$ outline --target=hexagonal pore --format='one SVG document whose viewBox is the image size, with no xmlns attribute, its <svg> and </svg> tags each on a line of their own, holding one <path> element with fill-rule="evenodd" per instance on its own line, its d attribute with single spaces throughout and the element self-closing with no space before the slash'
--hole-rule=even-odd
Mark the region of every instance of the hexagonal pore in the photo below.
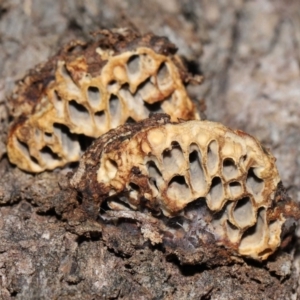
<svg viewBox="0 0 300 300">
<path fill-rule="evenodd" d="M 240 233 L 239 229 L 235 226 L 229 221 L 227 220 L 225 224 L 226 224 L 226 227 L 227 235 L 229 239 L 232 243 L 234 243 L 238 242 L 240 237 Z"/>
<path fill-rule="evenodd" d="M 228 180 L 236 178 L 238 175 L 238 170 L 236 165 L 233 159 L 231 158 L 225 158 L 223 161 L 223 166 L 222 171 L 223 169 L 223 174 L 226 180 Z"/>
<path fill-rule="evenodd" d="M 220 178 L 218 177 L 214 177 L 211 184 L 210 190 L 207 196 L 208 205 L 210 209 L 215 210 L 219 210 L 222 206 L 223 201 L 224 197 L 224 189 L 223 184 Z"/>
<path fill-rule="evenodd" d="M 120 125 L 122 114 L 122 105 L 120 101 L 117 96 L 113 95 L 112 94 L 109 100 L 109 108 L 111 124 L 111 127 L 114 128 Z"/>
<path fill-rule="evenodd" d="M 131 116 L 138 117 L 134 114 L 136 113 L 140 118 L 146 118 L 149 114 L 147 110 L 144 106 L 144 102 L 140 94 L 138 93 L 132 94 L 129 89 L 129 85 L 127 84 L 123 84 L 120 89 L 118 95 L 121 100 L 122 98 L 122 100 L 124 104 L 127 108 L 131 115 Z"/>
<path fill-rule="evenodd" d="M 92 123 L 92 119 L 87 109 L 82 105 L 78 103 L 75 100 L 71 100 L 68 104 L 69 104 L 69 116 L 71 120 L 72 123 L 78 125 L 78 126 L 89 127 L 89 128 L 93 125 Z"/>
<path fill-rule="evenodd" d="M 131 77 L 135 77 L 139 76 L 140 72 L 140 59 L 139 55 L 132 55 L 127 62 L 127 68 L 128 76 L 131 80 Z"/>
<path fill-rule="evenodd" d="M 229 185 L 229 191 L 232 198 L 234 200 L 238 197 L 243 193 L 243 189 L 241 183 L 237 182 L 230 182 Z"/>
<path fill-rule="evenodd" d="M 148 171 L 149 177 L 149 181 L 150 185 L 159 191 L 163 183 L 163 180 L 162 175 L 160 171 L 154 161 L 148 161 L 146 165 Z"/>
<path fill-rule="evenodd" d="M 99 88 L 95 86 L 89 86 L 87 90 L 87 97 L 89 102 L 92 107 L 96 109 L 100 106 L 101 100 L 101 94 Z"/>
<path fill-rule="evenodd" d="M 38 166 L 39 164 L 39 163 L 36 158 L 32 157 L 30 154 L 29 148 L 27 144 L 25 142 L 21 141 L 17 138 L 15 138 L 15 144 L 16 146 L 22 154 L 34 164 Z"/>
<path fill-rule="evenodd" d="M 259 202 L 262 200 L 261 197 L 261 192 L 263 191 L 264 187 L 264 181 L 256 176 L 255 172 L 255 168 L 250 168 L 248 172 L 248 173 L 246 181 L 246 186 L 248 191 L 253 194 L 254 197 L 257 202 Z"/>
<path fill-rule="evenodd" d="M 50 147 L 46 146 L 40 150 L 40 154 L 42 159 L 44 163 L 49 165 L 57 163 L 60 159 L 60 157 L 56 154 L 58 153 L 54 153 Z"/>
<path fill-rule="evenodd" d="M 166 63 L 162 63 L 159 68 L 159 69 L 157 73 L 157 81 L 159 89 L 165 89 L 169 87 L 172 83 L 173 82 L 172 78 L 168 69 L 168 67 Z"/>
<path fill-rule="evenodd" d="M 206 189 L 207 184 L 206 183 L 205 175 L 203 169 L 201 158 L 201 153 L 197 145 L 195 144 L 191 144 L 190 146 L 189 163 L 189 167 L 190 179 L 193 190 L 204 195 L 204 193 Z"/>
<path fill-rule="evenodd" d="M 62 124 L 57 123 L 53 123 L 53 130 L 55 135 L 60 141 L 64 155 L 68 156 L 70 158 L 79 156 L 80 152 L 80 145 L 78 141 L 78 135 L 74 134 L 71 133 L 68 127 Z"/>
<path fill-rule="evenodd" d="M 209 144 L 207 150 L 207 167 L 208 171 L 210 174 L 214 174 L 216 172 L 219 162 L 218 143 L 214 140 L 212 140 Z"/>
<path fill-rule="evenodd" d="M 175 141 L 174 140 L 171 144 L 171 149 L 165 149 L 162 154 L 164 168 L 167 172 L 171 174 L 175 174 L 180 172 L 185 163 L 185 158 L 184 160 L 183 152 L 179 144 Z"/>
<path fill-rule="evenodd" d="M 240 244 L 239 249 L 242 254 L 254 253 L 260 250 L 266 241 L 265 237 L 268 232 L 267 231 L 266 225 L 265 223 L 266 213 L 264 208 L 261 208 L 257 216 L 257 220 L 256 224 L 247 230 L 246 231 L 243 235 Z"/>
<path fill-rule="evenodd" d="M 102 127 L 106 126 L 106 115 L 104 111 L 99 111 L 94 114 L 95 125 L 96 123 L 97 128 L 104 128 Z"/>
<path fill-rule="evenodd" d="M 251 201 L 249 197 L 245 197 L 240 200 L 236 203 L 232 214 L 235 221 L 239 228 L 244 228 L 248 226 L 251 226 L 255 221 L 255 216 L 253 207 Z"/>
<path fill-rule="evenodd" d="M 175 201 L 183 202 L 187 202 L 190 200 L 191 194 L 189 187 L 187 184 L 185 179 L 184 176 L 174 176 L 170 182 L 169 181 L 167 192 L 167 196 L 171 199 Z"/>
<path fill-rule="evenodd" d="M 144 81 L 140 83 L 137 89 L 137 93 L 141 96 L 144 101 L 148 102 L 153 103 L 153 99 L 157 99 L 155 98 L 159 97 L 159 92 L 155 85 L 152 82 L 152 77 L 149 77 Z"/>
</svg>

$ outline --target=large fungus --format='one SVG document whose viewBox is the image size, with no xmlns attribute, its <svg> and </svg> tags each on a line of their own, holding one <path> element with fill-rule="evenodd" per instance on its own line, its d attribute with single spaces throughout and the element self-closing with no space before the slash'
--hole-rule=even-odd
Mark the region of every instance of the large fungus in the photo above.
<svg viewBox="0 0 300 300">
<path fill-rule="evenodd" d="M 151 34 L 141 36 L 130 31 L 120 29 L 113 31 L 101 30 L 102 38 L 96 39 L 90 43 L 72 42 L 46 63 L 31 71 L 19 85 L 11 99 L 12 113 L 15 118 L 9 133 L 7 146 L 8 156 L 11 162 L 24 170 L 31 172 L 41 172 L 63 166 L 68 163 L 78 161 L 82 153 L 93 139 L 128 121 L 138 121 L 146 118 L 151 114 L 161 112 L 169 114 L 173 120 L 182 119 L 199 119 L 194 105 L 187 94 L 184 85 L 190 78 L 178 56 L 175 55 L 176 47 L 165 38 L 155 36 Z"/>
<path fill-rule="evenodd" d="M 182 221 L 180 225 L 190 238 L 200 239 L 204 232 L 214 237 L 209 247 L 222 246 L 240 255 L 260 260 L 265 259 L 277 249 L 281 242 L 282 230 L 288 218 L 293 215 L 295 206 L 290 200 L 278 196 L 280 180 L 273 155 L 262 147 L 255 138 L 243 132 L 229 129 L 219 123 L 204 121 L 183 121 L 179 123 L 172 122 L 165 116 L 158 116 L 135 124 L 121 126 L 96 140 L 81 159 L 79 167 L 71 179 L 72 186 L 79 191 L 83 198 L 89 201 L 94 197 L 94 215 L 100 215 L 104 219 L 114 210 L 114 216 L 128 216 L 130 211 L 138 211 L 148 217 L 151 215 L 161 221 L 160 232 L 175 231 L 167 227 L 168 220 L 180 217 Z M 100 207 L 105 204 L 105 210 L 100 211 Z"/>
</svg>

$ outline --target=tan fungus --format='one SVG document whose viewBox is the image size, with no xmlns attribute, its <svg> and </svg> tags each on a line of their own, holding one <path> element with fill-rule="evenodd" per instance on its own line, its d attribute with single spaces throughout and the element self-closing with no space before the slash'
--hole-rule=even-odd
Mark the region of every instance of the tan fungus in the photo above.
<svg viewBox="0 0 300 300">
<path fill-rule="evenodd" d="M 271 220 L 270 213 L 277 205 L 274 197 L 280 181 L 274 158 L 270 152 L 262 147 L 255 138 L 243 132 L 229 129 L 219 123 L 204 121 L 189 121 L 178 123 L 172 123 L 163 119 L 147 125 L 146 121 L 138 128 L 129 126 L 126 130 L 121 128 L 96 141 L 83 157 L 79 168 L 70 181 L 74 188 L 94 196 L 97 203 L 102 206 L 105 201 L 111 210 L 120 211 L 139 210 L 163 218 L 183 217 L 185 221 L 181 226 L 188 232 L 197 232 L 201 229 L 212 234 L 218 245 L 233 249 L 239 254 L 257 259 L 265 259 L 277 249 L 281 242 L 282 226 L 286 220 L 284 210 Z M 207 207 L 203 210 L 197 208 L 197 203 Z M 95 160 L 94 167 L 90 168 L 91 160 Z"/>
<path fill-rule="evenodd" d="M 11 162 L 27 172 L 41 172 L 63 166 L 68 163 L 78 161 L 82 153 L 90 143 L 90 140 L 100 136 L 109 130 L 129 121 L 138 121 L 148 117 L 152 113 L 163 112 L 169 114 L 174 121 L 178 119 L 199 119 L 198 114 L 184 87 L 185 82 L 190 78 L 178 56 L 174 55 L 176 47 L 166 39 L 149 34 L 141 36 L 125 29 L 110 31 L 99 31 L 104 37 L 89 43 L 73 42 L 45 64 L 36 68 L 19 85 L 12 98 L 12 112 L 16 118 L 10 129 L 7 146 L 8 155 Z"/>
</svg>

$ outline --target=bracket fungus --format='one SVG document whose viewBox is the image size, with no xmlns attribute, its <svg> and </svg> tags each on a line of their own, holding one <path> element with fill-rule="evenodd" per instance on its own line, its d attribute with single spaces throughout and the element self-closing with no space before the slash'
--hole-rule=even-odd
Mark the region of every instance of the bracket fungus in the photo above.
<svg viewBox="0 0 300 300">
<path fill-rule="evenodd" d="M 169 114 L 173 120 L 182 119 L 200 119 L 194 105 L 188 96 L 184 85 L 191 79 L 178 56 L 175 55 L 176 47 L 165 38 L 148 34 L 141 36 L 125 29 L 112 30 L 114 31 L 103 30 L 99 32 L 100 38 L 88 43 L 76 41 L 72 42 L 46 63 L 31 71 L 18 86 L 11 99 L 12 113 L 15 118 L 9 133 L 7 146 L 8 156 L 11 162 L 27 172 L 41 172 L 63 166 L 68 163 L 78 161 L 82 153 L 93 139 L 128 121 L 137 121 L 147 118 L 151 113 L 163 112 Z"/>
<path fill-rule="evenodd" d="M 197 248 L 199 244 L 206 247 L 226 249 L 237 255 L 248 257 L 258 260 L 264 260 L 279 247 L 285 233 L 293 227 L 294 219 L 299 218 L 298 207 L 284 192 L 275 163 L 275 159 L 269 151 L 263 148 L 255 138 L 241 131 L 232 130 L 218 123 L 200 120 L 173 122 L 165 115 L 159 114 L 138 123 L 121 126 L 97 139 L 82 157 L 78 168 L 70 180 L 72 187 L 81 195 L 83 208 L 88 215 L 96 220 L 100 218 L 104 223 L 120 219 L 131 219 L 141 223 L 141 231 L 146 239 L 150 240 L 152 244 L 161 243 L 166 246 L 177 239 L 181 230 L 181 245 L 193 242 L 189 247 Z M 180 227 L 175 230 L 171 220 L 180 220 Z"/>
</svg>

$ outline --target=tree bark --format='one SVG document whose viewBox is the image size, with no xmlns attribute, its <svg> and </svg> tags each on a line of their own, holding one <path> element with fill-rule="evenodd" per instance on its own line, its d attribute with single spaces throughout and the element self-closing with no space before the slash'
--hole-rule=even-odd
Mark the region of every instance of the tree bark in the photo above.
<svg viewBox="0 0 300 300">
<path fill-rule="evenodd" d="M 241 129 L 257 137 L 277 158 L 277 164 L 283 183 L 288 189 L 290 196 L 297 201 L 300 194 L 300 136 L 299 132 L 300 110 L 300 5 L 297 1 L 263 0 L 258 1 L 234 0 L 182 0 L 127 1 L 113 0 L 64 1 L 42 0 L 0 0 L 0 158 L 0 299 L 297 299 L 300 294 L 298 283 L 300 266 L 297 240 L 293 241 L 291 247 L 262 264 L 241 259 L 232 264 L 220 263 L 210 268 L 205 265 L 183 265 L 174 257 L 166 257 L 161 249 L 149 247 L 142 248 L 136 247 L 128 254 L 116 251 L 117 247 L 112 247 L 97 233 L 88 236 L 72 231 L 72 226 L 57 213 L 65 199 L 64 189 L 67 185 L 67 169 L 33 175 L 25 173 L 10 164 L 6 155 L 5 142 L 10 119 L 8 97 L 14 88 L 16 80 L 21 79 L 28 70 L 55 53 L 65 43 L 75 38 L 89 39 L 89 33 L 100 28 L 131 27 L 145 33 L 151 31 L 157 35 L 167 36 L 178 48 L 178 53 L 184 57 L 191 73 L 203 74 L 205 81 L 201 86 L 189 86 L 189 92 L 201 111 L 206 104 L 206 119 L 220 122 L 234 129 Z M 135 244 L 134 237 L 122 236 L 131 246 Z"/>
</svg>

